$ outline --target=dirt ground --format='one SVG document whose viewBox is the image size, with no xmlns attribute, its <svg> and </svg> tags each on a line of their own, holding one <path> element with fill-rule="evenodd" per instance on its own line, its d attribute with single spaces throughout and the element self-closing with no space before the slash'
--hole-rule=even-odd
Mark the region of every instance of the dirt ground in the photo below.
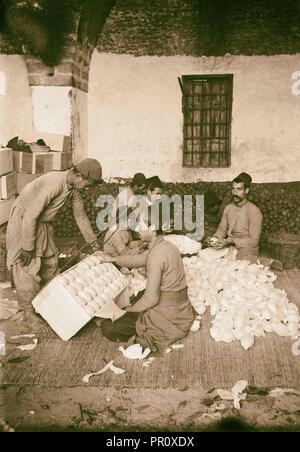
<svg viewBox="0 0 300 452">
<path fill-rule="evenodd" d="M 246 387 L 246 399 L 240 402 L 241 409 L 234 408 L 232 400 L 221 400 L 215 389 L 208 393 L 203 390 L 153 389 L 138 388 L 134 389 L 123 388 L 122 390 L 97 386 L 100 377 L 91 378 L 88 387 L 56 388 L 33 386 L 1 385 L 5 359 L 15 359 L 14 365 L 19 366 L 19 360 L 30 356 L 30 351 L 16 351 L 14 344 L 8 344 L 5 356 L 0 357 L 0 431 L 33 432 L 61 432 L 65 431 L 78 432 L 83 431 L 96 432 L 161 432 L 246 431 L 269 431 L 300 432 L 300 392 L 292 388 L 283 388 L 270 391 L 260 388 Z M 22 322 L 18 326 L 20 313 L 10 322 L 10 334 L 20 334 Z M 0 320 L 0 330 L 5 328 Z"/>
<path fill-rule="evenodd" d="M 280 391 L 272 395 L 250 388 L 245 399 L 241 404 L 241 410 L 234 409 L 232 401 L 221 400 L 214 391 L 209 394 L 193 390 L 181 391 L 173 389 L 156 390 L 142 389 L 126 389 L 118 390 L 110 388 L 88 387 L 64 388 L 19 387 L 1 387 L 1 398 L 0 419 L 2 419 L 2 428 L 5 429 L 3 421 L 17 432 L 30 431 L 46 431 L 133 432 L 149 431 L 156 432 L 246 431 L 274 431 L 293 432 L 300 431 L 300 393 L 292 390 L 288 392 Z"/>
<path fill-rule="evenodd" d="M 300 391 L 293 388 L 281 388 L 271 391 L 259 388 L 246 387 L 246 399 L 240 402 L 241 409 L 234 408 L 232 400 L 221 400 L 215 389 L 208 393 L 203 390 L 151 389 L 140 388 L 132 389 L 123 388 L 122 390 L 97 386 L 99 380 L 91 380 L 87 387 L 59 388 L 5 385 L 1 385 L 1 375 L 4 369 L 1 363 L 5 357 L 0 357 L 0 431 L 33 432 L 41 431 L 46 432 L 63 431 L 78 432 L 83 431 L 96 432 L 196 432 L 215 431 L 219 432 L 240 431 L 269 431 L 300 432 Z M 11 333 L 20 334 L 21 330 L 17 320 L 18 314 L 11 322 Z M 0 290 L 0 295 L 12 299 L 15 295 L 12 289 Z M 6 352 L 15 357 L 14 346 L 9 346 Z M 20 352 L 21 357 L 26 357 L 31 351 Z M 0 330 L 4 322 L 0 320 Z"/>
<path fill-rule="evenodd" d="M 17 432 L 56 432 L 78 432 L 82 431 L 95 432 L 163 432 L 243 431 L 300 431 L 300 392 L 292 388 L 286 389 L 277 389 L 270 391 L 247 386 L 245 400 L 240 401 L 240 409 L 235 409 L 232 400 L 222 400 L 215 389 L 210 391 L 185 389 L 181 390 L 172 388 L 166 389 L 124 388 L 120 390 L 112 387 L 101 387 L 101 377 L 93 377 L 87 386 L 54 388 L 37 386 L 1 385 L 1 375 L 5 370 L 4 365 L 5 359 L 14 359 L 17 367 L 20 361 L 30 355 L 30 351 L 16 352 L 15 346 L 11 344 L 7 349 L 7 355 L 0 358 L 0 422 L 0 431 L 8 431 L 12 429 Z M 18 334 L 20 326 L 12 322 L 13 334 Z"/>
</svg>

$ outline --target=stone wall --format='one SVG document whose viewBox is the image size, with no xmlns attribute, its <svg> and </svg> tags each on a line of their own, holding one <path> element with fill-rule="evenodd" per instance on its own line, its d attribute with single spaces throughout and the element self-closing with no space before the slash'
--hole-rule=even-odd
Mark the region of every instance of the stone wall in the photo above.
<svg viewBox="0 0 300 452">
<path fill-rule="evenodd" d="M 213 55 L 217 56 L 226 54 L 253 55 L 291 54 L 300 52 L 300 3 L 294 0 L 164 0 L 119 0 L 112 10 L 100 35 L 97 48 L 99 52 L 109 52 L 121 54 L 170 56 L 175 55 L 209 56 Z"/>
<path fill-rule="evenodd" d="M 65 50 L 61 62 L 57 66 L 49 67 L 42 63 L 40 59 L 26 53 L 26 60 L 28 69 L 29 83 L 32 86 L 72 86 L 87 92 L 88 90 L 89 68 L 90 60 L 93 49 L 87 44 L 82 44 L 76 41 L 76 37 L 69 36 L 69 40 L 68 45 Z"/>
</svg>

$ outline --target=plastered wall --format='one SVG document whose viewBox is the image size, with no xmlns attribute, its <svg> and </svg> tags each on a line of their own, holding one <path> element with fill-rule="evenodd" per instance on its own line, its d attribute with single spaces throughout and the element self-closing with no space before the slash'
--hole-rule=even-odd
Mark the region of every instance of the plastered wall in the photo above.
<svg viewBox="0 0 300 452">
<path fill-rule="evenodd" d="M 105 177 L 119 176 L 130 177 L 136 172 L 143 171 L 147 177 L 157 173 L 164 181 L 223 181 L 230 180 L 242 171 L 248 171 L 252 176 L 254 182 L 279 182 L 300 180 L 300 95 L 292 94 L 292 74 L 300 68 L 300 55 L 254 56 L 195 57 L 181 56 L 168 57 L 119 55 L 94 51 L 90 69 L 88 101 L 88 157 L 98 158 L 102 163 Z M 181 93 L 177 77 L 189 74 L 233 74 L 232 144 L 231 155 L 231 166 L 227 168 L 182 168 L 183 122 L 181 107 Z"/>
<path fill-rule="evenodd" d="M 22 137 L 24 131 L 33 130 L 32 100 L 31 91 L 28 81 L 27 69 L 24 57 L 19 55 L 0 55 L 0 79 L 4 80 L 5 87 L 4 91 L 0 89 L 0 145 L 6 145 L 9 140 L 16 136 Z"/>
</svg>

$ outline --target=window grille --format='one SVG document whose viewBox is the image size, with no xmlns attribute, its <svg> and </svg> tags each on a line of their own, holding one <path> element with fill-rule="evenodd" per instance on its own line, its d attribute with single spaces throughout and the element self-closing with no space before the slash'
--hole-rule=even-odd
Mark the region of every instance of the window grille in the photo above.
<svg viewBox="0 0 300 452">
<path fill-rule="evenodd" d="M 229 75 L 183 76 L 179 81 L 182 91 L 182 108 L 184 120 L 184 131 L 183 164 L 184 167 L 226 167 L 230 166 L 230 149 L 231 127 L 232 97 L 233 75 Z"/>
</svg>

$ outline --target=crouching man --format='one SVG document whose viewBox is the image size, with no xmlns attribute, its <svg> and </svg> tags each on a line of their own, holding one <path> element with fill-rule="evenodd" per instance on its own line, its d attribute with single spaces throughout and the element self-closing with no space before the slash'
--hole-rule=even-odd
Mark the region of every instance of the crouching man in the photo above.
<svg viewBox="0 0 300 452">
<path fill-rule="evenodd" d="M 232 202 L 225 207 L 221 221 L 213 237 L 216 241 L 209 240 L 210 244 L 216 249 L 221 249 L 227 246 L 234 246 L 238 249 L 237 260 L 247 260 L 253 263 L 257 263 L 259 252 L 259 243 L 261 232 L 263 216 L 258 207 L 248 200 L 248 195 L 252 180 L 251 176 L 246 173 L 242 173 L 232 181 Z M 261 263 L 268 265 L 275 270 L 282 270 L 282 265 L 280 261 L 264 258 L 260 258 Z"/>
<path fill-rule="evenodd" d="M 25 186 L 13 204 L 8 223 L 6 240 L 7 248 L 7 264 L 10 269 L 17 293 L 20 307 L 25 312 L 24 325 L 34 330 L 42 329 L 42 324 L 34 314 L 31 302 L 43 285 L 52 279 L 58 272 L 58 253 L 54 241 L 53 229 L 50 223 L 58 211 L 67 201 L 71 202 L 75 219 L 80 230 L 85 239 L 95 251 L 100 247 L 95 243 L 97 238 L 94 233 L 84 209 L 83 201 L 79 192 L 88 186 L 102 182 L 102 169 L 100 163 L 94 159 L 85 159 L 69 170 L 48 172 Z"/>
</svg>

